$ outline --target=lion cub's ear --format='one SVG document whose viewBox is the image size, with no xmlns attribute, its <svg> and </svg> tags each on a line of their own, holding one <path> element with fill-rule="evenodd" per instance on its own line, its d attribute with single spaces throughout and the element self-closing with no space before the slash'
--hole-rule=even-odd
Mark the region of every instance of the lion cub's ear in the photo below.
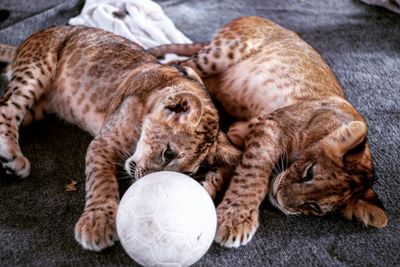
<svg viewBox="0 0 400 267">
<path fill-rule="evenodd" d="M 329 156 L 340 165 L 342 165 L 342 161 L 345 154 L 352 149 L 364 141 L 367 136 L 367 128 L 366 124 L 360 121 L 354 121 L 350 123 L 339 128 L 335 130 L 327 136 L 322 140 L 323 148 L 327 155 Z"/>
<path fill-rule="evenodd" d="M 216 144 L 215 149 L 210 155 L 209 160 L 211 164 L 227 164 L 232 166 L 236 166 L 239 162 L 241 157 L 241 151 L 235 148 L 230 142 L 222 131 L 219 131 Z"/>
<path fill-rule="evenodd" d="M 165 101 L 162 112 L 166 121 L 170 120 L 175 122 L 183 126 L 192 127 L 196 127 L 199 123 L 203 113 L 203 106 L 202 102 L 199 97 L 189 92 L 180 92 L 168 97 Z"/>
<path fill-rule="evenodd" d="M 372 188 L 369 188 L 363 197 L 349 204 L 342 210 L 342 214 L 348 219 L 356 218 L 357 219 L 366 225 L 375 226 L 373 227 L 381 228 L 386 226 L 388 222 L 388 218 L 385 212 L 384 208 L 375 192 L 374 192 Z"/>
</svg>

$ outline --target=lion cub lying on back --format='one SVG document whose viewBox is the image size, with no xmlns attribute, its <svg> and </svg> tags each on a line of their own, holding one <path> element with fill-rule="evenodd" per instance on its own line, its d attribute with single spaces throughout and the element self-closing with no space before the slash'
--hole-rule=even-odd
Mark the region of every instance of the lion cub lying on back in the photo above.
<svg viewBox="0 0 400 267">
<path fill-rule="evenodd" d="M 34 117 L 40 117 L 44 111 L 54 113 L 68 121 L 77 125 L 91 133 L 95 137 L 88 149 L 86 159 L 86 202 L 84 211 L 75 228 L 75 237 L 85 249 L 100 250 L 113 244 L 116 239 L 115 220 L 119 197 L 116 175 L 117 163 L 132 154 L 125 164 L 127 172 L 137 178 L 154 171 L 167 170 L 184 172 L 190 174 L 196 172 L 200 164 L 235 165 L 239 158 L 241 152 L 232 147 L 218 126 L 218 114 L 203 84 L 197 80 L 197 75 L 188 68 L 179 69 L 159 64 L 154 57 L 133 42 L 98 29 L 79 27 L 54 27 L 35 34 L 22 43 L 15 53 L 13 47 L 1 46 L 0 60 L 12 59 L 10 66 L 10 82 L 4 95 L 0 100 L 0 156 L 1 164 L 8 173 L 25 178 L 30 172 L 30 163 L 23 155 L 18 143 L 18 129 L 23 120 L 27 122 Z M 213 178 L 213 172 L 207 175 Z"/>
<path fill-rule="evenodd" d="M 191 56 L 188 60 L 181 62 L 181 66 L 190 66 L 204 79 L 211 93 L 231 115 L 243 121 L 234 124 L 227 134 L 234 143 L 244 146 L 244 153 L 225 195 L 217 210 L 219 225 L 215 240 L 226 247 L 236 247 L 246 244 L 252 237 L 258 226 L 259 205 L 268 193 L 271 203 L 287 214 L 308 214 L 320 216 L 330 212 L 339 212 L 349 219 L 355 217 L 365 224 L 384 228 L 388 220 L 381 203 L 372 188 L 373 176 L 371 153 L 367 140 L 367 128 L 365 120 L 345 98 L 342 90 L 331 70 L 317 53 L 296 34 L 262 18 L 256 17 L 243 17 L 233 21 L 222 28 L 209 44 L 179 45 L 162 46 L 151 50 L 155 54 L 160 56 L 168 52 Z M 287 168 L 283 170 L 270 182 L 270 177 L 275 165 L 281 161 L 288 162 Z"/>
</svg>

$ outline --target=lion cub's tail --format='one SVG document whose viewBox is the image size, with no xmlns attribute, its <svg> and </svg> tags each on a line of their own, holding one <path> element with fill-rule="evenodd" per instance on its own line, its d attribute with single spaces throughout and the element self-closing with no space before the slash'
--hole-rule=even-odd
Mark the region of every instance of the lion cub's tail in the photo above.
<svg viewBox="0 0 400 267">
<path fill-rule="evenodd" d="M 13 59 L 16 51 L 16 47 L 11 46 L 2 44 L 0 44 L 0 62 L 10 63 Z"/>
<path fill-rule="evenodd" d="M 200 50 L 206 45 L 209 43 L 204 42 L 204 43 L 182 44 L 170 44 L 158 46 L 155 47 L 147 50 L 149 52 L 158 58 L 162 58 L 165 54 L 169 54 L 169 53 L 178 55 L 179 56 L 184 56 L 189 57 L 195 54 Z"/>
</svg>

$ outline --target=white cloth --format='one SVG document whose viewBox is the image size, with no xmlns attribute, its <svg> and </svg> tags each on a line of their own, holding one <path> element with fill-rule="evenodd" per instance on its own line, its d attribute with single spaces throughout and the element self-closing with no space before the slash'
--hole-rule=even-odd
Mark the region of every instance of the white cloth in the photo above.
<svg viewBox="0 0 400 267">
<path fill-rule="evenodd" d="M 191 40 L 178 30 L 173 23 L 165 14 L 160 6 L 156 3 L 150 0 L 87 0 L 79 16 L 69 19 L 69 25 L 83 25 L 100 28 L 125 37 L 139 44 L 145 48 L 153 47 L 158 45 L 174 43 L 192 43 Z"/>
</svg>

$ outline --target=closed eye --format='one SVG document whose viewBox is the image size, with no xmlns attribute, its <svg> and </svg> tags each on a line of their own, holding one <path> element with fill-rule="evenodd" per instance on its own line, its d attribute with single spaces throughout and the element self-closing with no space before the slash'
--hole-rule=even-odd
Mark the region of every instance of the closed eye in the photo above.
<svg viewBox="0 0 400 267">
<path fill-rule="evenodd" d="M 304 182 L 305 181 L 309 181 L 313 179 L 314 178 L 314 174 L 313 169 L 314 164 L 309 164 L 311 165 L 308 165 L 306 169 L 304 171 L 302 177 Z"/>
<path fill-rule="evenodd" d="M 308 207 L 314 212 L 317 214 L 321 214 L 322 212 L 321 208 L 320 207 L 317 203 L 313 202 L 309 202 L 311 203 L 308 203 Z"/>
<path fill-rule="evenodd" d="M 171 148 L 169 144 L 168 144 L 165 150 L 164 150 L 162 155 L 164 162 L 165 163 L 167 164 L 177 157 L 177 153 Z"/>
</svg>

